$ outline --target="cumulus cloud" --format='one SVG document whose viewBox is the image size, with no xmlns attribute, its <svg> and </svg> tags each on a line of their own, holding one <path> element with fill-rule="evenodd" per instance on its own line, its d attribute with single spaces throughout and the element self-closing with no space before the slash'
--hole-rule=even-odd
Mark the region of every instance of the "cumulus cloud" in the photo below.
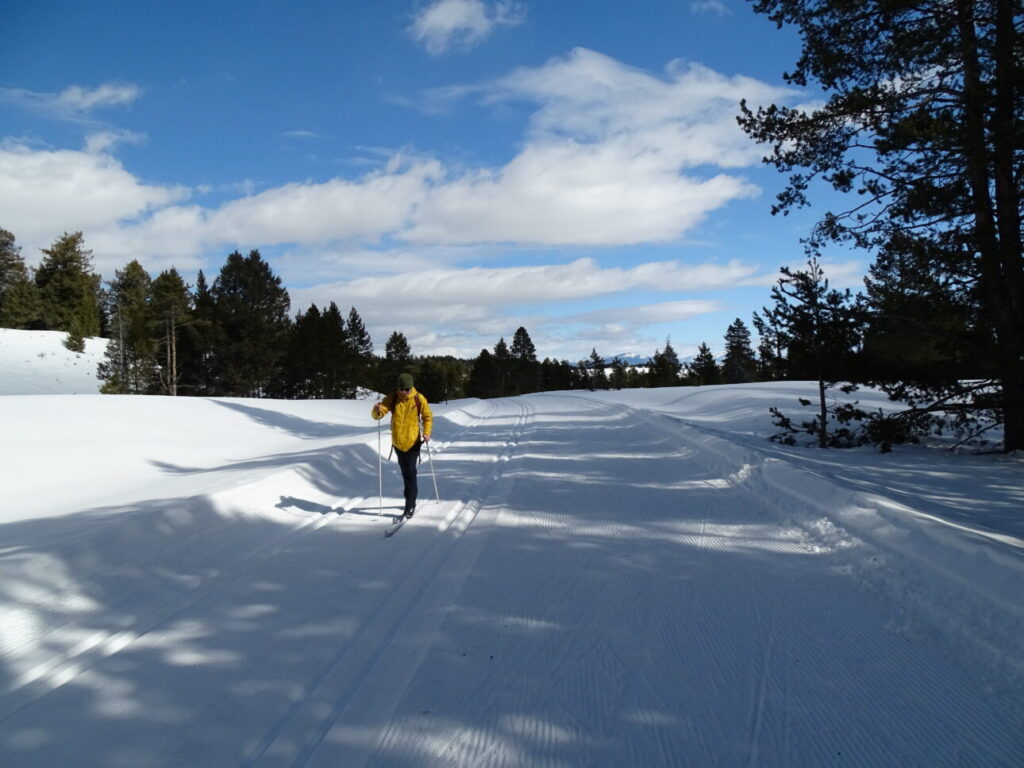
<svg viewBox="0 0 1024 768">
<path fill-rule="evenodd" d="M 66 150 L 35 150 L 22 144 L 6 143 L 0 146 L 0 206 L 8 226 L 26 248 L 25 255 L 31 261 L 32 252 L 49 244 L 64 231 L 84 230 L 89 239 L 122 221 L 130 221 L 180 201 L 188 194 L 184 188 L 143 184 L 110 155 Z"/>
<path fill-rule="evenodd" d="M 371 173 L 356 181 L 335 179 L 322 183 L 291 183 L 230 202 L 208 214 L 207 227 L 211 240 L 269 243 L 315 243 L 348 238 L 375 240 L 385 233 L 399 231 L 405 227 L 413 209 L 425 196 L 427 184 L 442 173 L 438 161 L 418 160 L 408 162 L 399 155 L 385 169 Z"/>
<path fill-rule="evenodd" d="M 524 68 L 494 82 L 472 87 L 462 86 L 428 94 L 432 104 L 477 93 L 486 104 L 516 100 L 539 105 L 528 124 L 526 144 L 506 166 L 467 172 L 430 191 L 410 229 L 401 236 L 416 242 L 518 242 L 551 245 L 577 244 L 606 245 L 673 240 L 695 226 L 710 212 L 733 200 L 758 194 L 758 189 L 736 173 L 715 173 L 712 169 L 730 171 L 759 164 L 760 151 L 737 126 L 735 116 L 742 97 L 756 103 L 785 99 L 789 92 L 746 77 L 726 77 L 696 64 L 671 63 L 661 76 L 630 67 L 596 52 L 581 48 L 536 68 Z"/>
<path fill-rule="evenodd" d="M 455 49 L 469 49 L 483 41 L 499 26 L 516 26 L 525 19 L 525 8 L 521 3 L 510 0 L 488 3 L 481 0 L 436 0 L 416 13 L 408 30 L 409 34 L 432 55 L 439 55 Z"/>
<path fill-rule="evenodd" d="M 293 182 L 258 192 L 251 188 L 219 207 L 172 207 L 188 195 L 184 189 L 149 185 L 132 176 L 110 154 L 119 143 L 142 140 L 137 134 L 109 129 L 92 132 L 83 152 L 5 148 L 0 183 L 7 221 L 23 241 L 69 229 L 86 228 L 90 238 L 101 237 L 114 260 L 134 257 L 141 241 L 151 258 L 200 258 L 203 251 L 243 242 L 257 246 L 290 245 L 318 248 L 338 242 L 358 243 L 365 247 L 444 248 L 496 245 L 605 247 L 677 240 L 698 225 L 710 212 L 759 192 L 737 169 L 759 164 L 759 151 L 736 126 L 734 116 L 740 97 L 755 103 L 785 99 L 787 92 L 749 78 L 724 76 L 699 65 L 673 62 L 660 74 L 637 69 L 582 47 L 536 68 L 519 69 L 496 81 L 450 89 L 461 98 L 474 93 L 485 104 L 516 101 L 534 105 L 519 152 L 503 165 L 456 169 L 437 158 L 395 152 L 377 169 L 354 179 L 336 178 L 321 182 Z M 138 88 L 111 86 L 94 90 L 67 88 L 61 98 L 67 109 L 85 110 L 107 104 L 127 103 L 138 95 Z M 173 223 L 184 227 L 175 237 Z"/>
</svg>

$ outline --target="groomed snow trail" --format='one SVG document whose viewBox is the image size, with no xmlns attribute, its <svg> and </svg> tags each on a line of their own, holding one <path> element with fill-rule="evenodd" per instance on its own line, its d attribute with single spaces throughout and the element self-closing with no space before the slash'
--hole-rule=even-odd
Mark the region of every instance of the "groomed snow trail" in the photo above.
<svg viewBox="0 0 1024 768">
<path fill-rule="evenodd" d="M 900 633 L 902 605 L 868 589 L 852 571 L 840 535 L 819 540 L 783 520 L 778 504 L 700 453 L 681 427 L 623 406 L 560 394 L 478 403 L 471 412 L 438 424 L 433 455 L 443 500 L 432 504 L 428 464 L 421 466 L 421 505 L 416 517 L 390 540 L 382 536 L 388 521 L 377 516 L 376 459 L 357 438 L 339 441 L 325 466 L 337 469 L 338 498 L 282 497 L 281 488 L 300 488 L 306 476 L 278 456 L 269 471 L 210 496 L 137 506 L 134 514 L 32 526 L 0 551 L 0 572 L 45 591 L 65 578 L 78 592 L 42 608 L 0 647 L 0 762 L 5 766 L 455 766 L 623 766 L 1024 765 L 1024 730 L 1008 709 L 940 646 Z M 396 492 L 397 474 L 389 466 L 388 493 Z M 148 540 L 130 525 L 155 528 Z"/>
</svg>

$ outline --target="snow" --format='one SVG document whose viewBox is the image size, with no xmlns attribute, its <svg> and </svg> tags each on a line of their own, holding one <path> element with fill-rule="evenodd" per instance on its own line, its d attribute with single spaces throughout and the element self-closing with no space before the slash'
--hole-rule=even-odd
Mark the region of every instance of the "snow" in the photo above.
<svg viewBox="0 0 1024 768">
<path fill-rule="evenodd" d="M 85 348 L 83 353 L 72 352 L 63 346 L 67 333 L 55 331 L 28 331 L 0 328 L 0 395 L 31 394 L 63 394 L 98 393 L 102 383 L 96 375 L 97 367 L 105 354 L 107 339 L 85 338 Z"/>
<path fill-rule="evenodd" d="M 25 394 L 0 397 L 3 502 L 0 506 L 0 764 L 6 766 L 623 766 L 1024 765 L 1024 464 L 1020 456 L 968 456 L 921 445 L 885 454 L 783 447 L 770 443 L 770 404 L 798 412 L 794 397 L 814 394 L 809 382 L 591 393 L 557 393 L 436 405 L 434 439 L 420 469 L 420 505 L 416 517 L 391 539 L 383 536 L 400 501 L 401 481 L 382 434 L 384 498 L 378 494 L 378 432 L 367 401 L 295 401 Z"/>
</svg>

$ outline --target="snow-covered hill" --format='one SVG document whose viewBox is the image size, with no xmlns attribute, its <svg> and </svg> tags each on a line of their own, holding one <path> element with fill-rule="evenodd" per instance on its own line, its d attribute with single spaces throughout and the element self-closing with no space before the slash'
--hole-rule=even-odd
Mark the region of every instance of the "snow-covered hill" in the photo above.
<svg viewBox="0 0 1024 768">
<path fill-rule="evenodd" d="M 421 504 L 416 517 L 391 539 L 383 536 L 399 503 L 400 478 L 365 401 L 288 401 L 83 395 L 0 397 L 0 765 L 13 766 L 599 766 L 1024 765 L 1024 465 L 1019 457 L 954 455 L 924 446 L 880 453 L 782 448 L 766 441 L 769 404 L 791 409 L 814 385 L 789 383 L 601 393 L 558 393 L 434 406 L 434 439 L 420 469 Z"/>
<path fill-rule="evenodd" d="M 97 366 L 105 354 L 107 339 L 86 338 L 84 352 L 78 353 L 68 350 L 63 344 L 68 334 L 56 331 L 31 331 L 0 328 L 0 395 L 43 394 L 71 394 L 98 393 L 102 382 L 96 376 Z"/>
</svg>

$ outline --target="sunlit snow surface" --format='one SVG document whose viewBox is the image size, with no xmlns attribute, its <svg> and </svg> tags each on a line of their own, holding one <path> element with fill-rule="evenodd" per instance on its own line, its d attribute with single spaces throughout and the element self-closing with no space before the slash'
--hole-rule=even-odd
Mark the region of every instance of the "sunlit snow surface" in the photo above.
<svg viewBox="0 0 1024 768">
<path fill-rule="evenodd" d="M 898 448 L 893 454 L 785 448 L 768 442 L 771 404 L 796 413 L 814 385 L 798 383 L 595 393 L 552 393 L 495 401 L 466 400 L 435 405 L 435 436 L 420 468 L 420 505 L 416 517 L 391 539 L 383 536 L 400 501 L 399 474 L 366 403 L 60 395 L 0 396 L 3 499 L 0 503 L 0 766 L 623 766 L 1024 765 L 1024 465 L 1020 457 L 955 455 L 933 447 Z M 382 447 L 384 498 L 378 498 L 378 445 Z"/>
</svg>

